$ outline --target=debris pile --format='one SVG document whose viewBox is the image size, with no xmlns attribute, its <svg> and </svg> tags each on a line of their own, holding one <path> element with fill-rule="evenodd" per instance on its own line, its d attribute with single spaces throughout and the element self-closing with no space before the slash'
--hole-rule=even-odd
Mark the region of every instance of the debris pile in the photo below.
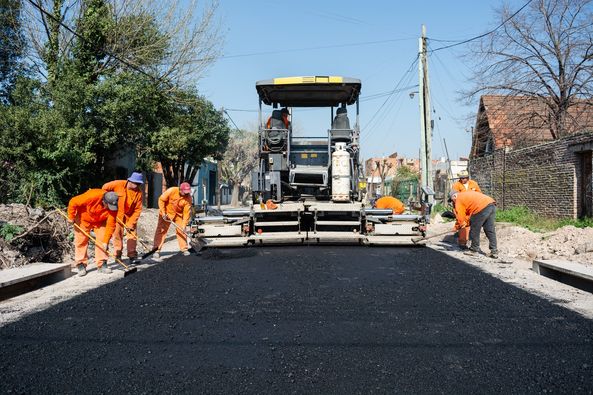
<svg viewBox="0 0 593 395">
<path fill-rule="evenodd" d="M 0 269 L 15 267 L 35 262 L 44 262 L 48 263 L 59 262 L 67 262 L 71 260 L 72 250 L 72 244 L 70 238 L 70 230 L 66 221 L 52 211 L 48 211 L 38 208 L 32 208 L 22 204 L 0 205 Z"/>
</svg>

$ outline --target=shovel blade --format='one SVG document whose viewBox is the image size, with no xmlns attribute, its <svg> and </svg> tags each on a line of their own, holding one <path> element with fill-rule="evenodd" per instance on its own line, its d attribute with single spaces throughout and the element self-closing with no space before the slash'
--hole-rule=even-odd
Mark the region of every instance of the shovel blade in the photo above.
<svg viewBox="0 0 593 395">
<path fill-rule="evenodd" d="M 135 267 L 131 268 L 129 268 L 124 270 L 124 277 L 128 277 L 126 276 L 133 274 L 137 272 L 137 268 Z"/>
</svg>

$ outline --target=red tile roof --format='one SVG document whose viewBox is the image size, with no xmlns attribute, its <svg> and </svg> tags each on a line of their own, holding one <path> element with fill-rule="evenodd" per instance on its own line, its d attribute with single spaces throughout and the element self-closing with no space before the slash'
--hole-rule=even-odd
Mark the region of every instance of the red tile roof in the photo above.
<svg viewBox="0 0 593 395">
<path fill-rule="evenodd" d="M 494 149 L 498 149 L 506 146 L 518 148 L 553 140 L 550 126 L 552 122 L 551 112 L 542 99 L 524 96 L 486 95 L 481 97 L 472 144 L 471 156 L 480 156 Z M 566 133 L 571 134 L 587 130 L 593 130 L 593 101 L 579 100 L 569 108 L 566 124 Z"/>
</svg>

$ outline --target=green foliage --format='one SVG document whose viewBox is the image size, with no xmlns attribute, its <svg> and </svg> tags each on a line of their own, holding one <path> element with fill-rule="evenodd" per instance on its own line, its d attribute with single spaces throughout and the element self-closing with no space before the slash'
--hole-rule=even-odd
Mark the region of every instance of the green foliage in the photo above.
<svg viewBox="0 0 593 395">
<path fill-rule="evenodd" d="M 440 203 L 437 203 L 433 206 L 432 207 L 431 213 L 434 215 L 439 214 L 445 211 L 450 210 L 450 208 L 443 204 L 439 202 Z"/>
<path fill-rule="evenodd" d="M 220 157 L 226 145 L 229 129 L 225 120 L 209 101 L 190 90 L 172 94 L 171 86 L 165 86 L 107 55 L 106 47 L 135 64 L 155 68 L 168 50 L 169 40 L 160 32 L 157 21 L 149 14 L 128 15 L 115 21 L 109 1 L 101 0 L 83 0 L 80 5 L 82 13 L 76 24 L 77 36 L 73 36 L 69 52 L 57 51 L 60 27 L 49 20 L 48 40 L 44 56 L 48 77 L 47 81 L 20 75 L 14 82 L 8 102 L 0 105 L 0 196 L 0 202 L 18 202 L 44 206 L 64 204 L 73 196 L 93 187 L 97 187 L 115 175 L 108 163 L 124 152 L 134 151 L 140 167 L 148 171 L 156 160 L 162 162 L 169 186 L 193 175 L 206 156 Z M 60 16 L 63 0 L 54 0 L 52 14 Z M 185 163 L 189 164 L 184 175 Z"/>
<path fill-rule="evenodd" d="M 0 238 L 2 238 L 9 242 L 16 236 L 22 233 L 24 230 L 22 227 L 8 223 L 5 223 L 0 226 Z"/>
<path fill-rule="evenodd" d="M 7 102 L 15 81 L 21 70 L 20 62 L 23 49 L 22 42 L 23 42 L 21 28 L 21 0 L 0 0 L 0 102 Z"/>
<path fill-rule="evenodd" d="M 561 227 L 571 225 L 580 228 L 593 227 L 593 218 L 573 219 L 556 219 L 543 217 L 536 214 L 524 206 L 518 206 L 503 210 L 497 210 L 496 217 L 496 221 L 512 223 L 526 228 L 532 231 L 537 232 L 549 231 L 557 229 Z"/>
<path fill-rule="evenodd" d="M 152 157 L 160 162 L 163 168 L 163 173 L 168 186 L 179 185 L 180 182 L 193 179 L 204 158 L 210 156 L 219 159 L 224 151 L 228 142 L 230 129 L 226 120 L 221 112 L 217 111 L 210 102 L 192 92 L 184 92 L 179 97 L 167 99 L 170 117 L 169 122 L 164 122 L 160 128 L 151 134 L 149 151 Z"/>
</svg>

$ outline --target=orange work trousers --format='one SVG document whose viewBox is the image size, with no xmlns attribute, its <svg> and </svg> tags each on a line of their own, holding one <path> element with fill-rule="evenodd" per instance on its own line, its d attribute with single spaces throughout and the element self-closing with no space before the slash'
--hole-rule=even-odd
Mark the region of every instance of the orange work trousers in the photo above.
<svg viewBox="0 0 593 395">
<path fill-rule="evenodd" d="M 155 232 L 153 249 L 160 251 L 165 240 L 168 231 L 170 226 L 170 223 L 166 221 L 159 215 L 157 227 Z M 183 233 L 176 229 L 176 233 L 177 239 L 179 246 L 180 251 L 184 251 L 188 250 L 188 246 L 186 237 L 185 233 Z M 182 230 L 184 227 L 183 219 L 177 215 L 173 221 L 179 226 Z"/>
<path fill-rule="evenodd" d="M 84 264 L 86 267 L 88 263 L 88 248 L 89 238 L 74 226 L 75 260 L 77 264 Z M 86 232 L 90 234 L 91 230 L 94 230 L 95 238 L 99 243 L 103 238 L 105 234 L 105 223 L 101 224 L 96 224 L 82 223 L 78 218 L 75 223 Z M 101 267 L 103 263 L 107 261 L 108 256 L 106 252 L 96 244 L 95 247 L 95 262 L 97 267 Z"/>
<path fill-rule="evenodd" d="M 121 257 L 123 248 L 123 239 L 124 227 L 117 223 L 113 236 L 112 240 L 116 257 Z M 129 258 L 133 258 L 137 257 L 137 240 L 132 234 L 128 233 L 126 235 L 127 243 L 126 241 L 127 257 Z"/>
</svg>

